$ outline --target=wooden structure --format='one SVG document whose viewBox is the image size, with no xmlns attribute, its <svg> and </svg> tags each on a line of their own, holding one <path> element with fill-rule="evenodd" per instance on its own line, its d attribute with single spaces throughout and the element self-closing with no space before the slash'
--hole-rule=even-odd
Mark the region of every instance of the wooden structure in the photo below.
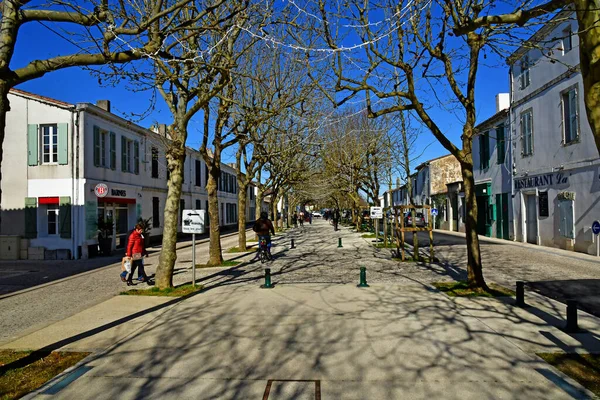
<svg viewBox="0 0 600 400">
<path fill-rule="evenodd" d="M 431 214 L 431 205 L 425 205 L 417 206 L 409 205 L 401 205 L 388 208 L 385 210 L 394 210 L 395 230 L 395 235 L 397 247 L 397 255 L 400 255 L 402 261 L 405 261 L 405 249 L 404 242 L 405 232 L 429 232 L 430 262 L 433 262 L 434 257 L 433 240 L 433 222 Z M 406 210 L 415 210 L 420 208 L 426 212 L 426 217 L 427 225 L 423 227 L 410 226 L 408 227 L 404 225 L 405 220 Z M 387 229 L 384 229 L 384 244 L 387 240 Z M 415 251 L 414 257 L 420 258 L 417 247 Z"/>
</svg>

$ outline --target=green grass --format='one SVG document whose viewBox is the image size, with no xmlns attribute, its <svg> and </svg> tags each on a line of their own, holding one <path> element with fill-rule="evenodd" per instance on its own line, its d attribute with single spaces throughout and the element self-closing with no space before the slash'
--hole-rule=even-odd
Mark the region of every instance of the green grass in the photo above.
<svg viewBox="0 0 600 400">
<path fill-rule="evenodd" d="M 171 288 L 163 289 L 162 290 L 157 287 L 153 287 L 149 289 L 142 290 L 138 290 L 134 289 L 120 293 L 121 295 L 138 296 L 148 296 L 171 297 L 180 297 L 185 296 L 203 289 L 203 285 L 197 285 L 194 287 L 190 284 L 186 284 Z"/>
<path fill-rule="evenodd" d="M 505 288 L 495 284 L 488 284 L 490 290 L 486 291 L 478 288 L 471 288 L 466 281 L 461 281 L 457 282 L 436 282 L 432 285 L 442 292 L 452 297 L 492 297 L 513 296 L 515 295 L 514 291 Z"/>
<path fill-rule="evenodd" d="M 74 365 L 90 354 L 82 352 L 40 352 L 24 351 L 0 350 L 0 400 L 7 400 L 17 399 L 32 391 L 41 387 L 47 382 L 68 368 Z"/>
<path fill-rule="evenodd" d="M 600 354 L 576 354 L 554 353 L 538 353 L 538 355 L 548 363 L 575 380 L 592 392 L 597 396 L 600 396 Z"/>
<path fill-rule="evenodd" d="M 229 260 L 225 260 L 219 265 L 197 264 L 196 263 L 196 268 L 203 268 L 222 267 L 232 267 L 241 264 L 241 262 L 237 261 Z"/>
<path fill-rule="evenodd" d="M 227 253 L 239 253 L 241 252 L 238 246 L 237 246 L 227 250 Z M 254 247 L 248 247 L 247 245 L 247 250 L 244 252 L 256 252 L 258 248 Z"/>
<path fill-rule="evenodd" d="M 368 238 L 366 239 L 372 238 L 376 238 L 377 236 L 373 233 L 371 234 L 364 234 L 360 236 L 363 238 Z"/>
<path fill-rule="evenodd" d="M 372 245 L 377 248 L 387 248 L 396 249 L 397 247 L 396 243 L 392 243 L 392 244 L 389 243 L 384 245 L 383 243 L 376 243 Z M 408 247 L 405 243 L 405 248 L 409 248 Z"/>
</svg>

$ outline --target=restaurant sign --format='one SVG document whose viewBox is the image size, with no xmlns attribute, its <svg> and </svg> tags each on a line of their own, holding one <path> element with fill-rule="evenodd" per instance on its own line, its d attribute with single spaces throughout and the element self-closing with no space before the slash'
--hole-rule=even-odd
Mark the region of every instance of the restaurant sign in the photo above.
<svg viewBox="0 0 600 400">
<path fill-rule="evenodd" d="M 562 173 L 551 173 L 537 176 L 527 177 L 515 179 L 515 190 L 538 187 L 543 186 L 551 186 L 568 184 L 568 176 L 566 176 Z"/>
</svg>

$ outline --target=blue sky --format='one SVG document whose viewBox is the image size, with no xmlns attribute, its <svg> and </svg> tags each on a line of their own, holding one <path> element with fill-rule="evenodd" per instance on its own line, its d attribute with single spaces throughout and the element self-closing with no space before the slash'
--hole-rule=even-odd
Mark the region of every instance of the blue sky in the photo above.
<svg viewBox="0 0 600 400">
<path fill-rule="evenodd" d="M 113 112 L 126 117 L 132 114 L 141 114 L 148 109 L 150 93 L 146 92 L 137 93 L 129 91 L 122 85 L 115 87 L 101 85 L 96 77 L 91 75 L 88 71 L 77 68 L 71 68 L 48 74 L 41 78 L 19 85 L 20 89 L 71 103 L 85 102 L 94 103 L 98 100 L 107 99 L 111 101 Z M 73 46 L 38 23 L 30 23 L 22 27 L 18 38 L 17 47 L 11 66 L 15 68 L 22 66 L 31 60 L 47 58 L 73 49 Z M 478 75 L 476 95 L 478 112 L 477 121 L 483 121 L 495 113 L 495 94 L 508 91 L 508 67 L 498 59 L 490 66 L 481 65 Z M 462 124 L 455 116 L 433 111 L 435 120 L 455 143 L 459 142 Z M 156 122 L 169 124 L 172 116 L 159 95 L 156 107 L 150 115 L 137 123 L 147 127 Z M 428 144 L 432 143 L 425 151 L 420 161 L 424 161 L 448 153 L 435 139 L 430 133 L 425 130 L 420 140 L 424 147 Z M 188 140 L 188 146 L 197 148 L 200 141 L 200 133 L 203 118 L 199 115 L 191 122 Z M 224 162 L 233 162 L 233 153 L 230 149 L 225 155 Z"/>
</svg>

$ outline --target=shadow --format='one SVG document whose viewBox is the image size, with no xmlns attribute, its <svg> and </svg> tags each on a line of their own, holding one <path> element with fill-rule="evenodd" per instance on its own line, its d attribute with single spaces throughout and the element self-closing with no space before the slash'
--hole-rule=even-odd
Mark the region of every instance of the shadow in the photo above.
<svg viewBox="0 0 600 400">
<path fill-rule="evenodd" d="M 539 281 L 527 282 L 527 286 L 532 290 L 545 296 L 564 303 L 568 300 L 577 300 L 578 304 L 578 308 L 590 314 L 600 317 L 600 279 L 577 279 L 575 280 L 565 280 Z"/>
</svg>

